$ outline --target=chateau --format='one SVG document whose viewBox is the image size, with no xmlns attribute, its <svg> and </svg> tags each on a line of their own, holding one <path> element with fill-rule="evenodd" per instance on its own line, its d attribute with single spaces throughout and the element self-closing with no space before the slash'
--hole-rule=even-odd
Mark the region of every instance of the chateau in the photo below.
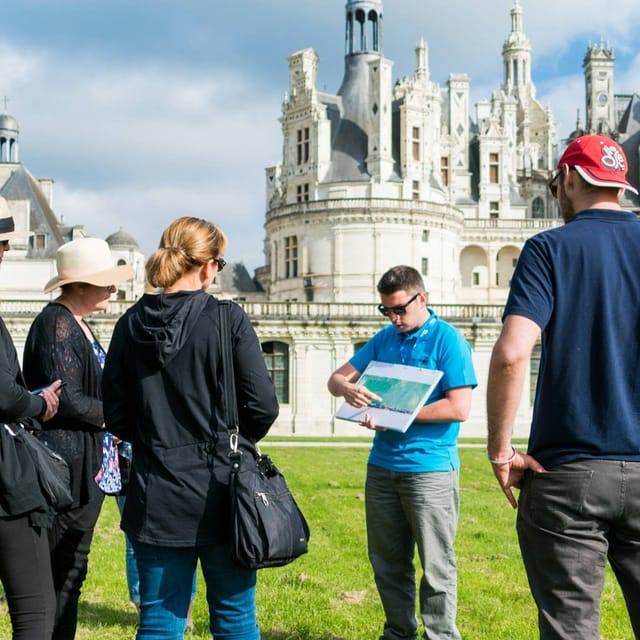
<svg viewBox="0 0 640 640">
<path fill-rule="evenodd" d="M 258 334 L 281 401 L 281 415 L 271 433 L 282 435 L 367 435 L 359 426 L 332 418 L 339 402 L 326 391 L 328 375 L 388 321 L 377 312 L 376 282 L 391 265 L 410 264 L 423 274 L 431 305 L 441 317 L 455 324 L 472 344 L 480 387 L 475 391 L 471 419 L 462 426 L 461 436 L 485 435 L 485 385 L 490 354 L 501 327 L 500 318 L 514 267 L 525 240 L 534 234 L 562 223 L 546 186 L 555 169 L 559 145 L 552 114 L 537 101 L 532 75 L 532 49 L 524 30 L 522 5 L 516 0 L 505 22 L 506 38 L 502 47 L 503 77 L 489 98 L 470 105 L 470 79 L 463 73 L 450 73 L 445 87 L 430 79 L 428 44 L 423 40 L 416 44 L 414 75 L 394 80 L 391 61 L 383 50 L 384 21 L 382 0 L 347 0 L 345 10 L 345 66 L 341 85 L 335 95 L 317 90 L 319 55 L 309 47 L 289 57 L 289 85 L 280 116 L 283 154 L 280 163 L 266 169 L 265 263 L 252 279 L 240 265 L 229 265 L 212 288 L 213 294 L 237 299 L 250 316 Z M 55 248 L 85 230 L 61 225 L 50 206 L 52 181 L 34 179 L 17 159 L 17 122 L 6 114 L 0 117 L 0 194 L 8 200 L 18 226 L 36 232 L 30 242 L 9 253 L 0 275 L 1 312 L 19 346 L 33 314 L 41 308 L 43 296 L 34 293 L 50 276 Z M 590 46 L 584 60 L 586 92 L 586 126 L 579 123 L 570 137 L 601 130 L 619 139 L 629 156 L 631 182 L 639 184 L 640 96 L 614 94 L 614 54 L 602 44 Z M 143 290 L 143 258 L 134 239 L 121 230 L 107 239 L 117 260 L 134 265 L 137 276 L 130 290 L 121 290 L 109 314 L 90 319 L 104 346 L 108 345 L 114 320 Z M 531 363 L 531 384 L 525 390 L 518 418 L 517 435 L 527 436 L 537 361 L 535 353 Z M 38 287 L 30 287 L 36 263 L 48 274 L 37 277 Z M 639 206 L 639 201 L 624 200 L 630 210 Z M 21 192 L 11 184 L 22 183 Z"/>
<path fill-rule="evenodd" d="M 556 208 L 546 186 L 554 166 L 556 136 L 552 114 L 537 102 L 531 76 L 531 46 L 523 31 L 522 9 L 517 1 L 511 12 L 511 30 L 503 46 L 504 77 L 490 99 L 476 104 L 474 113 L 469 103 L 470 81 L 465 74 L 451 74 L 444 89 L 430 79 L 428 45 L 422 40 L 417 44 L 415 74 L 392 83 L 392 62 L 382 55 L 383 9 L 381 0 L 349 0 L 346 7 L 346 49 L 344 78 L 336 96 L 317 90 L 318 55 L 310 48 L 289 57 L 289 90 L 282 107 L 283 155 L 281 164 L 267 169 L 266 266 L 259 276 L 270 300 L 298 300 L 332 302 L 372 302 L 376 300 L 375 283 L 390 265 L 408 262 L 422 271 L 431 301 L 450 304 L 502 304 L 506 299 L 511 273 L 523 242 L 530 234 L 558 223 Z"/>
</svg>

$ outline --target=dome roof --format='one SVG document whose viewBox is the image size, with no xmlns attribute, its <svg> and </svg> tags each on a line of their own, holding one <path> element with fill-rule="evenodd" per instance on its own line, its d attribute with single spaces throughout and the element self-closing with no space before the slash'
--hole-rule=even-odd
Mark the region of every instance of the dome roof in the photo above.
<svg viewBox="0 0 640 640">
<path fill-rule="evenodd" d="M 106 239 L 106 241 L 109 245 L 111 247 L 121 246 L 132 247 L 139 249 L 139 246 L 136 240 L 131 235 L 121 229 L 116 232 L 110 235 Z"/>
<path fill-rule="evenodd" d="M 13 131 L 18 132 L 18 124 L 17 120 L 13 117 L 7 114 L 0 114 L 0 129 L 10 130 Z"/>
</svg>

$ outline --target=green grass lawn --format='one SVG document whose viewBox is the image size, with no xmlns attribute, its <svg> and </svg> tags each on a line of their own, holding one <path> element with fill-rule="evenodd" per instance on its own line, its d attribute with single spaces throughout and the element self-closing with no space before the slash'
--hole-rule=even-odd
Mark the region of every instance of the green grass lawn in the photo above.
<svg viewBox="0 0 640 640">
<path fill-rule="evenodd" d="M 271 443 L 264 446 L 285 474 L 310 524 L 312 535 L 309 554 L 286 567 L 259 571 L 258 592 L 258 611 L 263 640 L 377 640 L 381 631 L 383 616 L 367 559 L 364 525 L 364 481 L 367 450 L 360 448 L 288 448 Z M 535 612 L 520 559 L 514 528 L 515 515 L 498 487 L 482 449 L 461 449 L 461 518 L 456 546 L 459 572 L 459 601 L 458 624 L 464 640 L 525 640 L 537 638 Z M 89 573 L 80 606 L 77 640 L 124 640 L 134 638 L 137 616 L 128 602 L 124 566 L 124 537 L 118 526 L 119 518 L 114 499 L 108 498 L 99 521 L 90 558 Z M 601 636 L 603 640 L 631 640 L 633 636 L 619 590 L 609 571 L 603 596 Z M 200 578 L 194 612 L 195 632 L 185 637 L 195 640 L 209 639 L 204 584 Z M 0 638 L 10 638 L 10 626 L 3 601 L 0 619 Z"/>
</svg>

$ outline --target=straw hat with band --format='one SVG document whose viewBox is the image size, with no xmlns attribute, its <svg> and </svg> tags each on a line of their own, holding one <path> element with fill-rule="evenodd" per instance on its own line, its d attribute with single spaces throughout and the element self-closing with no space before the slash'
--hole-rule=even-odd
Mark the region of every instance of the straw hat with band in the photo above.
<svg viewBox="0 0 640 640">
<path fill-rule="evenodd" d="M 57 275 L 45 285 L 43 292 L 47 293 L 58 287 L 72 283 L 85 283 L 97 286 L 108 286 L 133 278 L 133 268 L 129 265 L 114 266 L 110 248 L 106 241 L 96 238 L 82 238 L 64 244 L 57 249 L 56 258 Z"/>
</svg>

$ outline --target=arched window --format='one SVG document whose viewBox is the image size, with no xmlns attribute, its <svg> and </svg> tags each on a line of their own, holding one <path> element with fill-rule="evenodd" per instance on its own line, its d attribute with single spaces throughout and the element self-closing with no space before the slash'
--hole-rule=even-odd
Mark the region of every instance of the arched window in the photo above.
<svg viewBox="0 0 640 640">
<path fill-rule="evenodd" d="M 277 341 L 269 341 L 261 344 L 266 366 L 274 383 L 278 400 L 282 404 L 289 404 L 289 347 L 286 343 Z"/>
<path fill-rule="evenodd" d="M 540 219 L 545 217 L 545 207 L 543 199 L 540 197 L 536 197 L 532 202 L 532 208 L 531 210 L 532 214 L 532 218 Z"/>
</svg>

